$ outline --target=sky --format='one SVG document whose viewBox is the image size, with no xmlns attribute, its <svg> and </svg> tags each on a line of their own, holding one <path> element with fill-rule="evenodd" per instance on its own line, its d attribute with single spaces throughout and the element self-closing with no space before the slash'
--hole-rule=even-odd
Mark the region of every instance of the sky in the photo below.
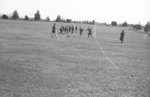
<svg viewBox="0 0 150 97">
<path fill-rule="evenodd" d="M 87 20 L 91 21 L 94 20 L 98 22 L 105 23 L 103 22 L 110 23 L 112 22 L 110 21 L 116 21 L 119 23 L 121 23 L 125 21 L 128 23 L 133 24 L 139 24 L 139 23 L 144 25 L 148 22 L 146 21 L 150 21 L 150 0 L 0 0 L 0 14 L 6 14 L 11 15 L 11 13 L 15 10 L 17 10 L 19 14 L 20 17 L 25 17 L 23 16 L 27 15 L 30 17 L 34 17 L 34 13 L 38 10 L 40 11 L 41 16 L 44 20 L 48 15 L 52 21 L 53 20 L 55 19 L 57 15 L 61 15 L 61 17 L 65 19 L 69 18 L 73 20 Z"/>
</svg>

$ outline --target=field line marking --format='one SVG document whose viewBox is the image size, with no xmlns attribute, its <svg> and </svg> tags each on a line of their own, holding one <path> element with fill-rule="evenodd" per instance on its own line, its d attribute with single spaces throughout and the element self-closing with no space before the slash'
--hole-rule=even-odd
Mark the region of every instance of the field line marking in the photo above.
<svg viewBox="0 0 150 97">
<path fill-rule="evenodd" d="M 98 41 L 95 36 L 95 41 L 97 45 L 100 49 L 102 53 L 102 54 L 107 61 L 116 69 L 119 69 L 119 67 L 113 62 L 111 58 L 106 55 L 104 50 L 100 42 L 98 42 Z M 96 23 L 94 27 L 95 33 L 96 35 Z"/>
<path fill-rule="evenodd" d="M 104 49 L 103 51 L 103 47 L 99 44 L 101 43 L 98 43 L 97 39 L 96 42 L 96 43 L 100 49 L 102 53 L 102 54 L 107 61 L 116 69 L 119 69 L 119 67 L 113 62 L 111 58 L 106 55 Z"/>
</svg>

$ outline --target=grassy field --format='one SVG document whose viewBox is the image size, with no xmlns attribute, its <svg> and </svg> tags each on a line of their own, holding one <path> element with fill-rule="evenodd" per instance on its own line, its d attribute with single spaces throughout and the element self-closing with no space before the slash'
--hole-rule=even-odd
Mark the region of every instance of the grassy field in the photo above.
<svg viewBox="0 0 150 97">
<path fill-rule="evenodd" d="M 51 32 L 52 22 L 41 22 L 0 20 L 0 97 L 150 97 L 150 37 L 140 31 L 135 31 L 129 27 L 124 28 L 120 27 L 114 27 L 101 25 L 97 25 L 97 32 L 96 39 L 87 39 L 87 32 L 81 37 L 77 34 L 68 38 L 66 36 L 60 35 L 58 40 L 51 37 Z M 119 40 L 119 36 L 122 29 L 125 29 L 125 41 L 122 45 Z M 79 24 L 75 24 L 86 28 L 92 25 Z M 62 23 L 57 23 L 58 26 L 62 25 Z M 68 23 L 63 25 L 69 25 Z"/>
</svg>

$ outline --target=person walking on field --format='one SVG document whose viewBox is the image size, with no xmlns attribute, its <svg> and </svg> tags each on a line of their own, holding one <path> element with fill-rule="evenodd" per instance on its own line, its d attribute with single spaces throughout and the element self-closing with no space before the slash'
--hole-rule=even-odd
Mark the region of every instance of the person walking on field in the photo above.
<svg viewBox="0 0 150 97">
<path fill-rule="evenodd" d="M 56 30 L 56 24 L 53 24 L 52 29 L 52 38 L 54 35 L 57 39 L 57 36 L 56 33 L 57 35 Z"/>
<path fill-rule="evenodd" d="M 123 29 L 122 32 L 120 34 L 120 40 L 123 45 L 125 33 Z"/>
<path fill-rule="evenodd" d="M 80 33 L 80 36 L 82 36 L 83 30 L 82 28 L 79 29 Z"/>
<path fill-rule="evenodd" d="M 93 38 L 92 33 L 92 29 L 90 28 L 86 29 L 88 30 L 88 39 L 89 37 Z"/>
</svg>

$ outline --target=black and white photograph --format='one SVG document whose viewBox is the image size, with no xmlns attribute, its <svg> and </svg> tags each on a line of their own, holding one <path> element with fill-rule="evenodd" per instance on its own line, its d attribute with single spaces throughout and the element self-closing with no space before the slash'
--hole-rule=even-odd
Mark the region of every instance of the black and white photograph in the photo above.
<svg viewBox="0 0 150 97">
<path fill-rule="evenodd" d="M 0 97 L 150 97 L 150 0 L 0 0 Z"/>
</svg>

